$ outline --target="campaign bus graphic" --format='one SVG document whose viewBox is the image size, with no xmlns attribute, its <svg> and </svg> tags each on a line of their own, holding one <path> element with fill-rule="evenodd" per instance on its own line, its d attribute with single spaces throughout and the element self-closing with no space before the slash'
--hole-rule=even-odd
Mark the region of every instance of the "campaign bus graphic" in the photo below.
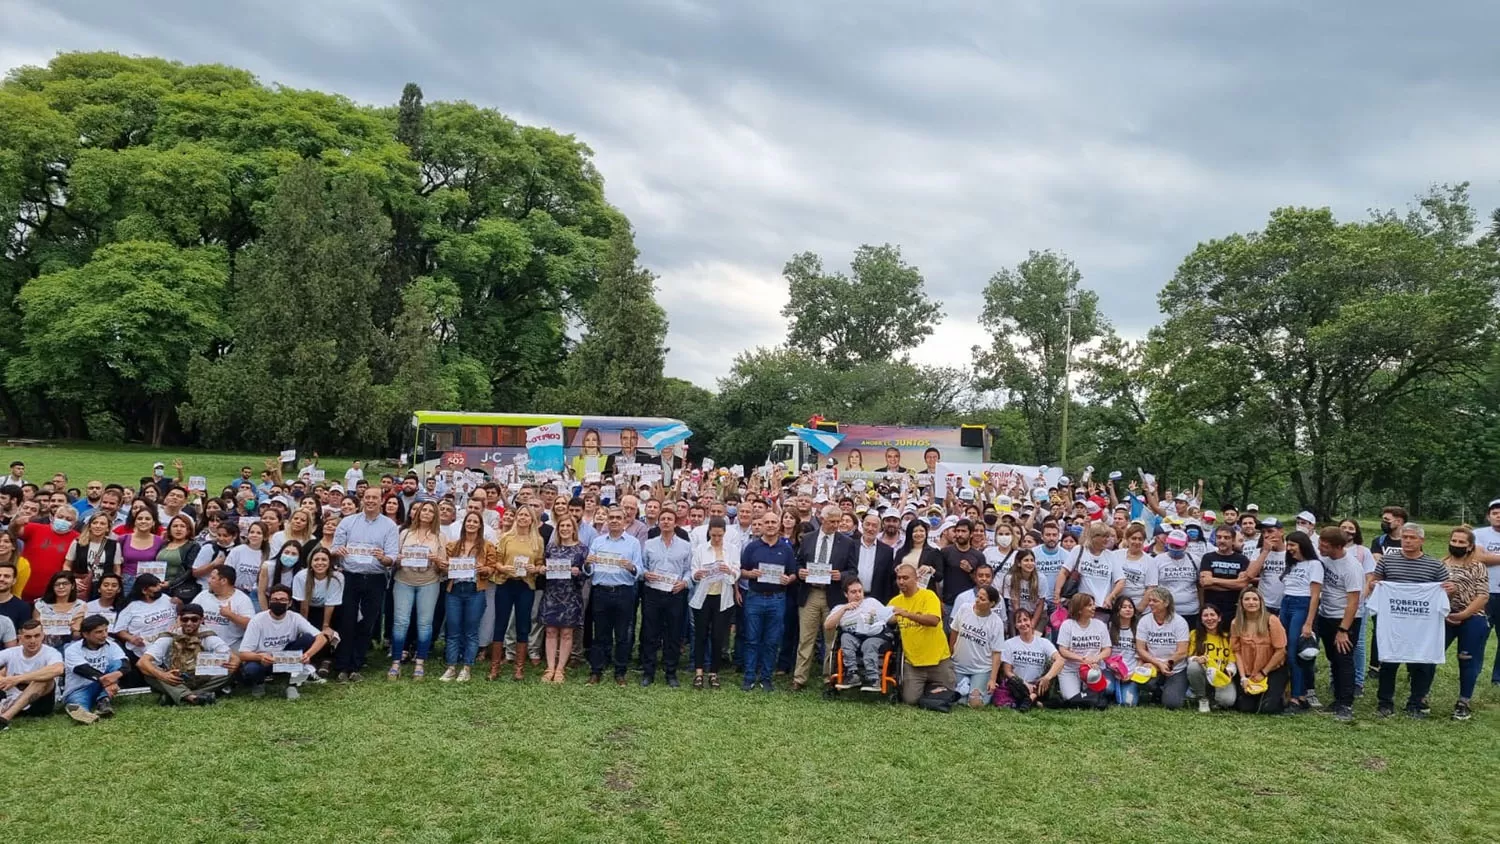
<svg viewBox="0 0 1500 844">
<path fill-rule="evenodd" d="M 507 467 L 531 463 L 533 459 L 528 450 L 528 431 L 554 425 L 561 427 L 562 464 L 580 477 L 603 472 L 613 457 L 616 463 L 659 464 L 660 453 L 649 444 L 644 432 L 683 423 L 679 420 L 659 417 L 624 417 L 515 413 L 481 413 L 438 411 L 415 411 L 412 416 L 408 450 L 414 469 L 422 478 L 439 469 L 489 469 L 496 465 Z M 544 444 L 555 447 L 557 441 L 549 438 Z M 679 455 L 687 447 L 678 444 Z"/>
</svg>

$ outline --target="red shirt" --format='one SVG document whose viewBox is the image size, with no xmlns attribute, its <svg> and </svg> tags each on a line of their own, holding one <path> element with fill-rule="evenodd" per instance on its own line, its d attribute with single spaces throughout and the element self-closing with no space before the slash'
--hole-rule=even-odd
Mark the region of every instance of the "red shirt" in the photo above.
<svg viewBox="0 0 1500 844">
<path fill-rule="evenodd" d="M 19 536 L 23 543 L 22 552 L 31 564 L 31 573 L 21 597 L 25 600 L 33 601 L 44 596 L 52 576 L 63 570 L 66 552 L 79 533 L 73 530 L 60 534 L 56 533 L 49 523 L 31 522 L 20 527 Z"/>
</svg>

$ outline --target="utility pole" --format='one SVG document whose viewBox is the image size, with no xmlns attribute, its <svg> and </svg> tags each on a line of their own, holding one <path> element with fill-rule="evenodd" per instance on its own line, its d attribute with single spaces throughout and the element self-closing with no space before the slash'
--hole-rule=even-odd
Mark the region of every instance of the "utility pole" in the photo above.
<svg viewBox="0 0 1500 844">
<path fill-rule="evenodd" d="M 1073 315 L 1077 309 L 1076 295 L 1069 294 L 1065 300 L 1063 309 L 1066 319 L 1065 350 L 1065 362 L 1060 453 L 1059 465 L 1066 471 L 1068 450 L 1070 395 L 1072 334 L 1071 324 Z"/>
</svg>

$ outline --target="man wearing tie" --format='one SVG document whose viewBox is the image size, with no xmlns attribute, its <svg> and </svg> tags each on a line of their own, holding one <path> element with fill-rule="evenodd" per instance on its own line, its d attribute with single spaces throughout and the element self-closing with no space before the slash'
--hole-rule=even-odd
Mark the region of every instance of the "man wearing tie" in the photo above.
<svg viewBox="0 0 1500 844">
<path fill-rule="evenodd" d="M 856 543 L 837 529 L 842 512 L 837 504 L 828 504 L 823 508 L 819 530 L 804 536 L 797 553 L 798 563 L 798 615 L 800 632 L 792 685 L 794 691 L 804 688 L 810 675 L 817 637 L 822 630 L 831 607 L 842 603 L 842 581 L 845 576 L 852 576 L 858 565 Z M 827 583 L 811 582 L 822 579 L 816 573 L 827 571 Z"/>
</svg>

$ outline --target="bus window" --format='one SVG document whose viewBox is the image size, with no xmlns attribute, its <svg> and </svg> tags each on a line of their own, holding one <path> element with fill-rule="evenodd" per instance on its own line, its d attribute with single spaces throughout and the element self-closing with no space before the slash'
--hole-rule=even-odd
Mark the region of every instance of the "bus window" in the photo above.
<svg viewBox="0 0 1500 844">
<path fill-rule="evenodd" d="M 495 431 L 495 447 L 517 447 L 524 448 L 526 444 L 526 428 L 518 426 L 496 426 Z"/>
<path fill-rule="evenodd" d="M 425 452 L 429 455 L 439 455 L 454 449 L 456 429 L 448 426 L 441 427 L 429 426 L 424 430 L 424 437 L 426 444 Z"/>
<path fill-rule="evenodd" d="M 465 426 L 461 428 L 459 444 L 463 446 L 495 446 L 495 435 L 496 429 L 492 426 Z"/>
</svg>

